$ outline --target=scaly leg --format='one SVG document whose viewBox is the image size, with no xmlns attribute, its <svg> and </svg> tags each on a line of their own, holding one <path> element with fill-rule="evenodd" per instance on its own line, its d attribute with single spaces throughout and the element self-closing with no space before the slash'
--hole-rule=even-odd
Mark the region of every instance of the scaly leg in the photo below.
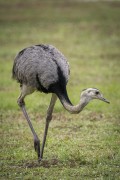
<svg viewBox="0 0 120 180">
<path fill-rule="evenodd" d="M 23 113 L 25 117 L 32 132 L 34 140 L 34 146 L 36 153 L 37 151 L 38 159 L 40 159 L 40 141 L 33 127 L 29 117 L 26 110 L 24 100 L 25 96 L 33 92 L 34 91 L 30 91 L 30 88 L 26 86 L 23 86 L 21 89 L 21 94 L 19 98 L 18 97 L 18 101 L 17 101 L 19 106 L 20 106 Z"/>
<path fill-rule="evenodd" d="M 57 99 L 57 98 L 56 94 L 52 94 L 51 102 L 50 103 L 49 107 L 47 111 L 46 122 L 44 134 L 42 146 L 40 157 L 40 161 L 43 157 L 44 148 L 45 144 L 47 135 L 49 124 L 52 118 L 52 114 L 55 103 Z"/>
</svg>

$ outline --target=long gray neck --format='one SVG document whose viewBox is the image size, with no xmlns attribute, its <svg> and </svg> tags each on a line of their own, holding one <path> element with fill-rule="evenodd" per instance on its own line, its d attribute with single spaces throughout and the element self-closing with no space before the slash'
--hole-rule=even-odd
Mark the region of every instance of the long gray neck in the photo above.
<svg viewBox="0 0 120 180">
<path fill-rule="evenodd" d="M 74 106 L 74 104 L 73 106 L 69 99 L 67 95 L 66 93 L 66 95 L 60 94 L 58 96 L 61 102 L 65 109 L 71 113 L 75 114 L 80 113 L 83 109 L 88 103 L 87 100 L 86 102 L 84 98 L 82 98 L 79 103 L 79 104 Z"/>
</svg>

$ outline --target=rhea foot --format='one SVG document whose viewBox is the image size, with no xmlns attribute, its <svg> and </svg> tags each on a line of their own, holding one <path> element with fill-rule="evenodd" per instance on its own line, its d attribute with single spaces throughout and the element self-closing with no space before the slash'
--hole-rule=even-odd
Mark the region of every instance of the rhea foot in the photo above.
<svg viewBox="0 0 120 180">
<path fill-rule="evenodd" d="M 38 136 L 34 137 L 34 148 L 37 153 L 38 157 L 38 162 L 40 158 L 40 141 L 38 137 L 36 137 Z"/>
</svg>

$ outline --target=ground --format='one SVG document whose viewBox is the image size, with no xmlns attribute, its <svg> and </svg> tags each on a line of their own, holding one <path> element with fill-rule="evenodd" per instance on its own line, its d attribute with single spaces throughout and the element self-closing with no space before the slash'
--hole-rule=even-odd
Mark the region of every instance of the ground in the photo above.
<svg viewBox="0 0 120 180">
<path fill-rule="evenodd" d="M 72 180 L 89 179 L 104 180 L 118 180 L 120 177 L 120 137 L 120 85 L 119 81 L 120 75 L 120 53 L 119 49 L 120 41 L 120 2 L 116 1 L 97 2 L 71 1 L 57 1 L 51 0 L 41 1 L 35 0 L 23 1 L 17 0 L 9 1 L 0 0 L 0 40 L 1 44 L 0 51 L 0 103 L 1 141 L 0 139 L 1 147 L 1 179 L 32 179 Z M 53 119 L 50 125 L 44 153 L 44 157 L 42 162 L 38 163 L 36 154 L 33 147 L 33 138 L 26 121 L 16 102 L 19 95 L 19 84 L 11 79 L 12 66 L 15 55 L 24 48 L 31 45 L 40 43 L 47 44 L 51 44 L 55 46 L 66 56 L 69 61 L 71 70 L 69 82 L 67 88 L 70 99 L 75 104 L 79 103 L 80 92 L 87 87 L 95 87 L 101 90 L 105 97 L 110 101 L 110 105 L 96 100 L 92 101 L 80 114 L 76 115 L 70 114 L 64 110 L 58 99 L 53 115 Z M 42 142 L 45 121 L 45 114 L 50 100 L 51 94 L 47 95 L 36 92 L 26 98 L 26 106 L 34 127 Z"/>
</svg>

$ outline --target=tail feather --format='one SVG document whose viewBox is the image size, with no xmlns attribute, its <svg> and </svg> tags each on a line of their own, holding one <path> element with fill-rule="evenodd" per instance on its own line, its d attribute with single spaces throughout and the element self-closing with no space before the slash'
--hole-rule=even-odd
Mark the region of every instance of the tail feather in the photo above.
<svg viewBox="0 0 120 180">
<path fill-rule="evenodd" d="M 12 79 L 16 79 L 15 69 L 15 65 L 13 65 L 12 72 Z"/>
</svg>

